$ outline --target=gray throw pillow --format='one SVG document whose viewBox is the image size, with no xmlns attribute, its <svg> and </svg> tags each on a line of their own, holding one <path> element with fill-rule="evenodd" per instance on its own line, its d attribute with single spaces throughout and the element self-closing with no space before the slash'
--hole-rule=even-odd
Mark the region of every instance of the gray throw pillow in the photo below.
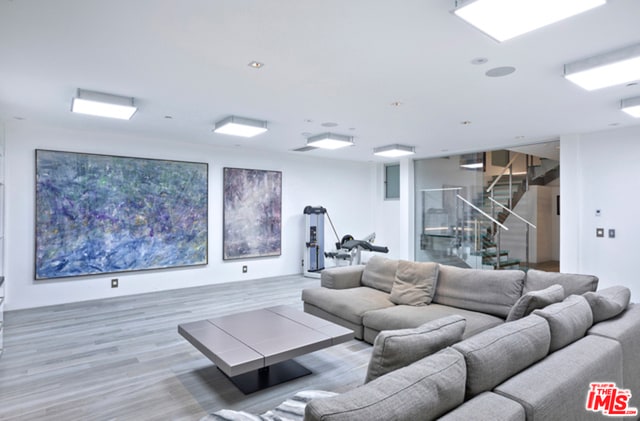
<svg viewBox="0 0 640 421">
<path fill-rule="evenodd" d="M 564 298 L 564 290 L 562 286 L 558 285 L 553 285 L 542 290 L 535 291 L 531 291 L 523 295 L 514 305 L 511 309 L 506 319 L 507 322 L 517 320 L 528 315 L 532 312 L 537 309 L 543 308 L 551 304 L 562 301 Z"/>
<path fill-rule="evenodd" d="M 416 328 L 411 329 L 389 330 L 380 332 L 374 342 L 373 349 L 366 376 L 365 383 L 366 383 L 385 374 L 410 364 L 460 341 L 466 325 L 466 321 L 462 316 L 452 315 L 426 323 Z"/>
<path fill-rule="evenodd" d="M 373 256 L 367 262 L 363 271 L 361 281 L 362 285 L 389 293 L 392 288 L 398 265 L 398 260 L 390 259 L 380 256 Z"/>
<path fill-rule="evenodd" d="M 540 271 L 540 270 L 531 269 L 527 271 L 525 280 L 523 294 L 531 291 L 540 290 L 556 284 L 560 285 L 564 288 L 565 298 L 571 295 L 580 295 L 589 291 L 596 291 L 599 279 L 595 276 L 591 275 L 561 273 Z"/>
<path fill-rule="evenodd" d="M 436 286 L 439 264 L 431 262 L 415 262 L 400 260 L 397 267 L 395 278 L 390 295 L 390 301 L 397 305 L 405 304 L 403 305 L 423 306 L 431 303 Z"/>
<path fill-rule="evenodd" d="M 593 323 L 593 317 L 591 309 L 587 301 L 583 296 L 571 295 L 562 302 L 553 304 L 548 306 L 543 309 L 535 310 L 533 314 L 538 315 L 546 319 L 549 324 L 551 335 L 550 353 L 560 349 L 576 341 L 584 336 Z"/>
<path fill-rule="evenodd" d="M 616 286 L 608 288 L 595 292 L 589 292 L 582 294 L 590 305 L 593 315 L 593 322 L 594 324 L 614 317 L 623 312 L 629 305 L 631 294 L 629 288 L 621 286 Z"/>
</svg>

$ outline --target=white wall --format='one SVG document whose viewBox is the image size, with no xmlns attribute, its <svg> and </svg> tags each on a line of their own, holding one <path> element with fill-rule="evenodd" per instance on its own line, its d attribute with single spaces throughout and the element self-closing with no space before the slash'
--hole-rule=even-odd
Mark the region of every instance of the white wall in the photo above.
<svg viewBox="0 0 640 421">
<path fill-rule="evenodd" d="M 561 271 L 594 274 L 600 278 L 600 288 L 618 284 L 627 285 L 632 291 L 632 301 L 640 301 L 640 278 L 638 270 L 638 261 L 640 233 L 640 221 L 638 217 L 640 206 L 640 182 L 638 158 L 640 154 L 640 126 L 583 135 L 565 136 L 561 138 L 561 250 L 560 255 Z M 612 228 L 616 230 L 616 238 L 596 238 L 596 230 L 599 226 L 607 231 Z M 594 215 L 597 209 L 601 210 L 601 216 Z"/>
<path fill-rule="evenodd" d="M 6 309 L 10 310 L 147 292 L 298 273 L 302 273 L 301 262 L 304 250 L 304 223 L 303 208 L 307 205 L 321 205 L 327 208 L 340 234 L 348 232 L 355 236 L 363 236 L 375 230 L 375 216 L 370 207 L 375 185 L 371 164 L 321 159 L 295 154 L 276 154 L 251 152 L 248 148 L 222 149 L 207 145 L 106 133 L 72 131 L 50 127 L 39 127 L 23 121 L 6 123 L 6 262 L 7 294 Z M 35 149 L 45 149 L 119 155 L 126 156 L 204 162 L 209 163 L 209 265 L 201 267 L 134 272 L 66 279 L 34 281 L 34 265 Z M 283 174 L 282 233 L 282 255 L 278 257 L 229 261 L 222 261 L 222 167 L 233 167 L 278 170 Z M 325 236 L 327 249 L 331 248 L 334 236 L 327 222 Z M 118 277 L 121 285 L 116 289 L 110 288 L 110 278 Z M 241 265 L 248 265 L 248 274 L 241 274 Z"/>
</svg>

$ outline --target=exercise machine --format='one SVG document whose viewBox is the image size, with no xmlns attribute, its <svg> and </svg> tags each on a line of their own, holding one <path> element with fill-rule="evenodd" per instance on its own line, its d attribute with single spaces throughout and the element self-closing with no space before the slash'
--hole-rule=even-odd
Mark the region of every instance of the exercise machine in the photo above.
<svg viewBox="0 0 640 421">
<path fill-rule="evenodd" d="M 355 239 L 350 235 L 345 235 L 337 245 L 338 246 L 336 251 L 326 252 L 324 253 L 325 257 L 337 260 L 348 261 L 350 265 L 356 264 L 361 264 L 361 252 L 364 251 L 386 253 L 390 252 L 387 246 L 376 246 L 373 244 L 376 234 L 372 233 L 360 241 Z"/>
<path fill-rule="evenodd" d="M 318 278 L 320 277 L 320 273 L 324 268 L 324 218 L 328 211 L 323 206 L 306 206 L 303 212 L 306 216 L 305 231 L 305 252 L 303 260 L 303 276 Z"/>
</svg>

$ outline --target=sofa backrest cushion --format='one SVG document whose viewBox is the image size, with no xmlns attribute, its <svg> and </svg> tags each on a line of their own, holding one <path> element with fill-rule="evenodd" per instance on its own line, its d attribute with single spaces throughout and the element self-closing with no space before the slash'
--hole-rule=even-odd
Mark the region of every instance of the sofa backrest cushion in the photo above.
<svg viewBox="0 0 640 421">
<path fill-rule="evenodd" d="M 549 324 L 551 335 L 550 353 L 558 350 L 576 341 L 584 336 L 593 323 L 593 318 L 591 308 L 586 300 L 583 296 L 571 295 L 561 302 L 553 304 L 542 309 L 536 310 L 532 314 L 545 318 Z"/>
<path fill-rule="evenodd" d="M 386 292 L 391 292 L 395 277 L 398 265 L 398 260 L 390 259 L 380 256 L 373 256 L 368 261 L 365 266 L 364 270 L 362 274 L 361 285 L 366 286 Z"/>
<path fill-rule="evenodd" d="M 460 341 L 466 326 L 466 321 L 462 316 L 452 315 L 428 322 L 416 328 L 409 329 L 389 330 L 381 331 L 374 341 L 372 353 L 369 363 L 365 381 L 367 383 L 389 372 L 399 369 Z"/>
<path fill-rule="evenodd" d="M 509 270 L 491 271 L 476 269 L 466 269 L 445 265 L 441 265 L 439 270 L 435 296 L 433 302 L 444 305 L 476 311 L 506 318 L 510 310 L 522 294 L 525 272 L 518 270 Z"/>
<path fill-rule="evenodd" d="M 589 291 L 596 291 L 598 283 L 598 277 L 592 275 L 574 274 L 541 271 L 539 270 L 531 269 L 527 271 L 523 292 L 525 294 L 531 291 L 540 290 L 556 284 L 560 285 L 564 288 L 565 298 L 572 294 L 579 295 Z"/>
<path fill-rule="evenodd" d="M 486 330 L 452 346 L 455 349 L 464 355 L 467 369 L 466 399 L 469 399 L 483 392 L 492 390 L 494 387 L 538 361 L 544 358 L 548 353 L 551 338 L 549 326 L 545 319 L 535 315 L 530 316 Z"/>
<path fill-rule="evenodd" d="M 630 300 L 630 292 L 629 288 L 621 286 L 615 286 L 595 292 L 589 292 L 582 294 L 590 305 L 593 315 L 593 324 L 597 323 L 614 317 L 623 312 L 628 307 Z"/>
<path fill-rule="evenodd" d="M 540 291 L 531 291 L 521 296 L 511 309 L 506 319 L 507 322 L 516 320 L 526 316 L 535 310 L 546 307 L 546 306 L 563 300 L 565 296 L 563 287 L 559 285 L 553 285 Z"/>
<path fill-rule="evenodd" d="M 337 396 L 324 399 L 311 400 L 305 409 L 305 421 L 380 420 L 433 420 L 463 403 L 465 390 L 466 375 L 464 358 L 458 351 L 448 348 L 439 352 L 349 391 Z"/>
<path fill-rule="evenodd" d="M 390 301 L 395 304 L 402 305 L 424 306 L 431 303 L 435 291 L 439 266 L 437 263 L 429 262 L 416 262 L 400 260 L 398 264 L 393 285 L 390 294 Z"/>
</svg>

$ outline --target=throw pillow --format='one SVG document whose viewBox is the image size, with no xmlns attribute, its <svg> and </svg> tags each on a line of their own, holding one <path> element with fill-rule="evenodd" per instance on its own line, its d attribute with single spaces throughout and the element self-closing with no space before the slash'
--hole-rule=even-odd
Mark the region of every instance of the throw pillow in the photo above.
<svg viewBox="0 0 640 421">
<path fill-rule="evenodd" d="M 451 345 L 460 341 L 466 326 L 466 321 L 462 316 L 452 315 L 426 323 L 416 328 L 381 331 L 375 339 L 365 381 L 366 383 L 387 373 L 408 365 Z"/>
<path fill-rule="evenodd" d="M 361 281 L 362 285 L 389 293 L 391 291 L 398 265 L 398 261 L 394 259 L 390 259 L 380 256 L 373 256 L 368 261 L 363 271 Z"/>
<path fill-rule="evenodd" d="M 592 310 L 587 301 L 583 296 L 571 295 L 562 302 L 553 304 L 548 306 L 543 309 L 535 310 L 533 313 L 546 319 L 549 324 L 551 335 L 550 353 L 562 348 L 570 344 L 583 337 L 588 329 L 592 326 L 593 320 Z"/>
<path fill-rule="evenodd" d="M 437 279 L 438 269 L 438 264 L 431 262 L 414 262 L 399 260 L 389 300 L 395 304 L 401 304 L 419 306 L 423 306 L 431 303 L 434 293 Z"/>
<path fill-rule="evenodd" d="M 540 271 L 540 270 L 531 269 L 527 271 L 523 293 L 525 294 L 530 291 L 541 290 L 556 284 L 560 285 L 564 288 L 565 298 L 571 295 L 580 295 L 586 292 L 596 290 L 598 283 L 598 277 L 590 275 L 574 274 L 561 273 Z"/>
<path fill-rule="evenodd" d="M 590 305 L 593 315 L 593 320 L 594 324 L 614 317 L 623 312 L 628 307 L 630 300 L 630 291 L 628 288 L 621 286 L 616 286 L 608 288 L 595 292 L 589 292 L 582 294 Z"/>
<path fill-rule="evenodd" d="M 528 315 L 532 312 L 537 309 L 543 308 L 551 304 L 562 301 L 564 298 L 564 290 L 562 286 L 558 285 L 553 285 L 542 290 L 529 292 L 523 295 L 514 305 L 511 309 L 506 319 L 507 322 L 517 320 Z"/>
</svg>

